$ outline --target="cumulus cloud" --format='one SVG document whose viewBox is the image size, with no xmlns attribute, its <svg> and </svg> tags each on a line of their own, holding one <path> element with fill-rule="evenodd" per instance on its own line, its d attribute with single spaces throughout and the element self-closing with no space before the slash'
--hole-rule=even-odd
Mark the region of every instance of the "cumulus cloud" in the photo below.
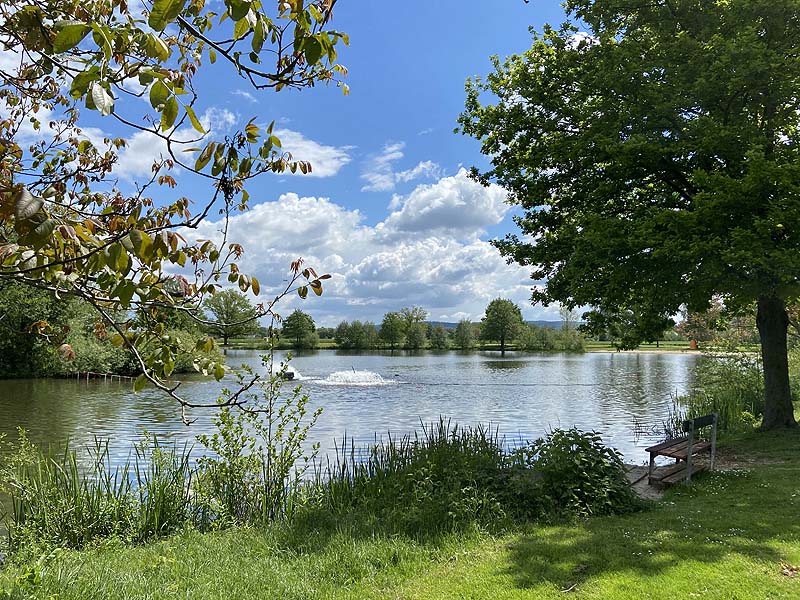
<svg viewBox="0 0 800 600">
<path fill-rule="evenodd" d="M 292 154 L 294 160 L 309 161 L 312 165 L 312 172 L 304 176 L 298 171 L 297 176 L 318 177 L 329 177 L 337 174 L 340 169 L 351 162 L 351 158 L 349 154 L 350 146 L 344 146 L 340 147 L 325 145 L 305 137 L 298 132 L 286 128 L 275 130 L 275 134 L 281 141 L 283 150 Z"/>
<path fill-rule="evenodd" d="M 319 272 L 333 275 L 326 283 L 324 296 L 303 301 L 293 296 L 281 301 L 280 312 L 285 314 L 297 308 L 309 311 L 319 325 L 334 325 L 344 319 L 359 319 L 379 322 L 385 312 L 412 305 L 424 306 L 434 320 L 480 319 L 488 302 L 498 296 L 508 297 L 519 303 L 527 316 L 534 317 L 528 304 L 531 283 L 527 269 L 506 263 L 495 248 L 479 237 L 481 231 L 503 214 L 501 191 L 486 188 L 470 189 L 465 174 L 460 172 L 431 186 L 422 186 L 410 194 L 401 208 L 376 225 L 367 225 L 360 211 L 347 209 L 328 198 L 304 197 L 291 193 L 281 195 L 277 200 L 256 205 L 250 210 L 232 218 L 229 228 L 229 238 L 242 244 L 247 250 L 239 264 L 246 271 L 258 277 L 262 287 L 263 301 L 273 297 L 285 283 L 290 262 L 301 256 Z M 476 217 L 460 221 L 458 226 L 422 228 L 412 215 L 422 212 L 421 197 L 432 199 L 437 195 L 428 188 L 435 188 L 448 197 L 443 203 L 454 211 L 484 213 L 483 221 Z M 192 237 L 219 240 L 221 223 L 205 222 Z M 412 236 L 397 227 L 409 225 L 416 227 Z M 479 199 L 479 190 L 490 199 Z M 444 215 L 446 210 L 437 208 L 437 214 Z"/>
<path fill-rule="evenodd" d="M 469 178 L 465 169 L 461 168 L 455 176 L 445 177 L 433 184 L 419 186 L 406 197 L 395 196 L 389 207 L 395 209 L 380 228 L 387 233 L 416 234 L 422 232 L 447 231 L 454 235 L 466 235 L 484 232 L 486 228 L 500 223 L 510 208 L 505 202 L 507 192 L 495 184 L 485 187 Z"/>
<path fill-rule="evenodd" d="M 381 153 L 373 157 L 369 160 L 361 177 L 366 183 L 360 190 L 377 192 L 394 190 L 397 184 L 424 178 L 434 178 L 442 176 L 442 169 L 438 164 L 432 161 L 422 161 L 410 169 L 398 171 L 394 170 L 394 164 L 404 157 L 405 142 L 392 142 L 385 145 Z"/>
</svg>

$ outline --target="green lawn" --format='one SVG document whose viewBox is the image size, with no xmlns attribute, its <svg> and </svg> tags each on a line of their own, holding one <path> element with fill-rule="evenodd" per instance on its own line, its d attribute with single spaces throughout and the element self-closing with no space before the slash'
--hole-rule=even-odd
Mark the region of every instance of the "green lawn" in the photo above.
<svg viewBox="0 0 800 600">
<path fill-rule="evenodd" d="M 12 566 L 0 573 L 0 590 L 5 589 L 7 598 L 153 598 L 218 598 L 228 600 L 259 598 L 395 598 L 399 599 L 648 598 L 671 600 L 678 598 L 800 598 L 800 579 L 782 575 L 782 564 L 800 565 L 800 432 L 750 434 L 727 441 L 728 450 L 752 468 L 700 476 L 691 488 L 677 487 L 649 511 L 622 517 L 595 518 L 582 524 L 540 527 L 532 525 L 497 536 L 474 531 L 423 541 L 387 536 L 363 524 L 303 523 L 291 528 L 276 526 L 267 531 L 238 529 L 212 534 L 189 533 L 143 547 L 129 548 L 113 544 L 82 552 L 58 552 L 54 558 L 43 558 L 38 567 Z M 35 583 L 18 583 L 27 577 Z"/>
</svg>

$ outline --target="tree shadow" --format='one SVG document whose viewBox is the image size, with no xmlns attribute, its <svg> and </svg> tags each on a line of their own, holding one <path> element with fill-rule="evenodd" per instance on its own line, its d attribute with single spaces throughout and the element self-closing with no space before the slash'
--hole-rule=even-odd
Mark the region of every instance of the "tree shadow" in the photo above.
<svg viewBox="0 0 800 600">
<path fill-rule="evenodd" d="M 657 577 L 684 560 L 709 564 L 718 563 L 734 553 L 750 559 L 780 563 L 782 558 L 774 543 L 778 539 L 798 539 L 800 524 L 796 518 L 796 509 L 788 500 L 791 493 L 787 484 L 773 480 L 766 473 L 708 473 L 691 488 L 678 489 L 668 494 L 662 504 L 651 510 L 631 515 L 595 518 L 579 525 L 532 529 L 508 545 L 509 565 L 503 572 L 510 575 L 518 588 L 530 588 L 548 581 L 566 592 L 597 576 L 614 573 L 631 573 L 644 578 Z M 794 470 L 790 479 L 796 480 L 798 471 Z"/>
</svg>

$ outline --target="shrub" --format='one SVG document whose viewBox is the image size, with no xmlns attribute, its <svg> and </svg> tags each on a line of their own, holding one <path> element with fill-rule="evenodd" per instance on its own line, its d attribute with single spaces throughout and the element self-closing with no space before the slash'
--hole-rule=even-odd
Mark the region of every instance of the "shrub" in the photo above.
<svg viewBox="0 0 800 600">
<path fill-rule="evenodd" d="M 638 502 L 625 477 L 625 469 L 620 454 L 615 450 L 605 446 L 597 432 L 584 432 L 574 428 L 567 430 L 555 430 L 512 455 L 512 464 L 517 468 L 529 469 L 534 475 L 530 488 L 535 497 L 541 517 L 546 519 L 610 514 L 630 511 L 637 506 Z"/>
<path fill-rule="evenodd" d="M 308 396 L 301 394 L 301 387 L 296 385 L 288 395 L 281 392 L 288 363 L 282 363 L 277 371 L 273 373 L 272 355 L 263 358 L 267 372 L 274 374 L 269 379 L 256 381 L 259 392 L 240 398 L 248 403 L 243 409 L 223 407 L 213 419 L 217 431 L 209 435 L 199 435 L 198 439 L 211 453 L 200 458 L 195 489 L 197 518 L 202 527 L 222 527 L 232 524 L 267 523 L 277 519 L 291 518 L 296 504 L 299 484 L 308 463 L 316 455 L 318 444 L 313 445 L 308 455 L 304 447 L 309 431 L 321 413 L 321 408 L 308 415 Z M 254 376 L 251 369 L 245 367 L 237 376 L 241 387 L 249 388 L 244 375 Z"/>
<path fill-rule="evenodd" d="M 506 512 L 499 497 L 499 475 L 504 469 L 504 455 L 496 433 L 484 428 L 461 428 L 442 419 L 438 423 L 426 426 L 413 435 L 376 443 L 360 453 L 351 441 L 348 449 L 346 440 L 337 448 L 336 458 L 323 469 L 318 469 L 312 497 L 317 504 L 339 515 L 355 510 L 365 512 L 391 530 L 414 534 L 424 534 L 452 530 L 471 523 L 487 524 L 505 518 Z"/>
<path fill-rule="evenodd" d="M 495 528 L 502 527 L 513 521 L 575 517 L 628 511 L 639 505 L 625 478 L 625 472 L 619 453 L 604 446 L 598 434 L 557 430 L 529 445 L 512 452 L 505 452 L 496 431 L 482 427 L 462 428 L 442 420 L 416 434 L 375 444 L 364 453 L 357 452 L 354 445 L 338 447 L 336 459 L 318 472 L 312 495 L 316 505 L 339 515 L 356 512 L 390 530 L 414 535 L 439 533 L 474 525 Z"/>
</svg>

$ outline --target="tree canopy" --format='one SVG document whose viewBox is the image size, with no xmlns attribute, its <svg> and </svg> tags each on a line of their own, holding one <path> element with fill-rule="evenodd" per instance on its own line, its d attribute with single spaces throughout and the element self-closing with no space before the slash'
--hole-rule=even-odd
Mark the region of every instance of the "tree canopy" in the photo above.
<svg viewBox="0 0 800 600">
<path fill-rule="evenodd" d="M 224 233 L 221 240 L 186 241 L 192 230 L 214 209 L 225 217 L 248 206 L 247 181 L 265 172 L 309 172 L 313 166 L 284 152 L 267 115 L 253 121 L 225 139 L 211 139 L 195 110 L 202 91 L 194 86 L 196 74 L 216 62 L 238 73 L 256 89 L 298 89 L 332 81 L 340 85 L 346 69 L 337 63 L 337 46 L 348 37 L 329 27 L 335 0 L 260 2 L 231 0 L 215 3 L 162 0 L 130 5 L 123 0 L 54 0 L 47 3 L 0 1 L 0 41 L 8 54 L 0 70 L 0 276 L 85 299 L 114 333 L 113 340 L 133 353 L 143 374 L 137 388 L 147 379 L 186 406 L 194 405 L 163 381 L 173 370 L 179 345 L 151 313 L 171 308 L 196 314 L 204 298 L 228 283 L 259 296 L 261 283 L 241 271 L 237 263 L 244 250 Z M 112 129 L 147 133 L 165 152 L 152 166 L 152 176 L 131 191 L 120 189 L 113 169 L 127 141 L 122 137 L 93 137 L 81 128 L 81 111 L 94 111 L 112 123 Z M 290 268 L 289 284 L 268 293 L 277 300 L 293 290 L 305 298 L 310 290 L 320 295 L 323 278 L 297 261 Z M 180 168 L 182 178 L 193 175 L 209 183 L 206 198 L 181 197 L 176 172 Z M 203 367 L 221 377 L 225 370 L 213 360 Z M 272 303 L 259 307 L 259 314 L 270 316 Z M 142 99 L 149 105 L 150 112 L 142 120 Z M 208 340 L 198 340 L 198 348 L 210 349 Z M 234 391 L 227 402 L 239 402 Z M 126 318 L 130 311 L 139 313 L 135 319 Z"/>
<path fill-rule="evenodd" d="M 496 244 L 504 255 L 532 269 L 532 278 L 547 282 L 533 290 L 533 301 L 595 306 L 600 316 L 629 311 L 647 326 L 634 328 L 640 337 L 661 326 L 685 305 L 691 311 L 703 311 L 718 294 L 729 307 L 756 305 L 765 377 L 764 428 L 794 426 L 786 357 L 787 301 L 800 295 L 800 130 L 798 121 L 800 76 L 800 2 L 796 0 L 731 0 L 723 3 L 697 0 L 570 0 L 565 5 L 570 17 L 589 28 L 584 33 L 571 23 L 535 34 L 531 50 L 496 63 L 493 74 L 468 82 L 466 108 L 460 119 L 461 131 L 482 141 L 482 152 L 492 158 L 486 172 L 472 172 L 480 181 L 500 183 L 525 213 L 515 218 L 525 237 L 511 235 Z M 496 99 L 484 104 L 484 92 Z"/>
<path fill-rule="evenodd" d="M 482 323 L 481 332 L 482 337 L 487 340 L 499 341 L 501 352 L 505 351 L 506 342 L 512 340 L 521 332 L 524 325 L 520 308 L 512 300 L 498 298 L 493 300 L 487 305 Z"/>
<path fill-rule="evenodd" d="M 223 345 L 227 346 L 230 338 L 252 335 L 258 331 L 258 311 L 250 302 L 246 296 L 237 290 L 228 289 L 218 292 L 204 301 L 203 308 L 210 313 L 207 328 L 213 334 L 223 339 Z"/>
<path fill-rule="evenodd" d="M 385 314 L 381 324 L 379 333 L 380 337 L 384 342 L 389 344 L 392 351 L 402 342 L 405 329 L 405 323 L 400 313 L 394 312 L 389 312 Z"/>
<path fill-rule="evenodd" d="M 291 340 L 294 348 L 301 349 L 313 348 L 317 346 L 318 339 L 315 322 L 309 314 L 297 309 L 283 320 L 282 329 L 282 335 Z"/>
</svg>

